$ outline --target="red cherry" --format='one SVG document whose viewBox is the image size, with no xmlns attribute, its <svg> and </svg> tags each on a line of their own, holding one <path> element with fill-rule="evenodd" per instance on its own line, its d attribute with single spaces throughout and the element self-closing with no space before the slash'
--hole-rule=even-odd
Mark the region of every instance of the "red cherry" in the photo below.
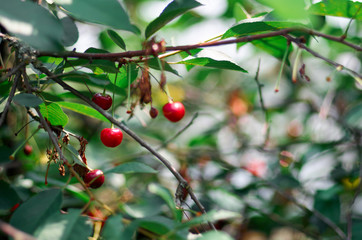
<svg viewBox="0 0 362 240">
<path fill-rule="evenodd" d="M 89 172 L 85 175 L 84 179 L 83 179 L 87 186 L 91 187 L 92 188 L 98 188 L 103 185 L 105 179 L 104 175 L 102 171 L 98 169 L 96 169 Z"/>
<path fill-rule="evenodd" d="M 166 118 L 172 122 L 176 122 L 182 119 L 185 114 L 185 110 L 184 105 L 180 102 L 169 102 L 163 106 L 163 113 Z"/>
<path fill-rule="evenodd" d="M 27 144 L 24 146 L 24 150 L 23 150 L 25 154 L 26 155 L 30 155 L 31 154 L 33 149 L 32 146 L 31 146 Z"/>
<path fill-rule="evenodd" d="M 110 95 L 106 94 L 106 95 L 101 94 L 103 93 L 97 93 L 92 97 L 92 101 L 100 107 L 105 110 L 107 110 L 111 107 L 112 103 L 112 99 Z"/>
<path fill-rule="evenodd" d="M 101 131 L 101 133 L 100 138 L 103 144 L 108 147 L 115 147 L 119 145 L 122 141 L 123 137 L 123 134 L 121 130 L 117 128 L 106 128 Z"/>
</svg>

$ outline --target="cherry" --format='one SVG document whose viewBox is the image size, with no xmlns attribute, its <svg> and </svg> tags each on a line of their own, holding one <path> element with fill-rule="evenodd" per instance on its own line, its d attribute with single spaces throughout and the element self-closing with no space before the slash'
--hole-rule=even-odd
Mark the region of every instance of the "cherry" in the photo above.
<svg viewBox="0 0 362 240">
<path fill-rule="evenodd" d="M 25 154 L 26 155 L 30 155 L 31 154 L 33 149 L 31 145 L 26 144 L 24 147 L 24 150 L 23 150 Z"/>
<path fill-rule="evenodd" d="M 97 93 L 92 97 L 92 101 L 100 107 L 105 110 L 107 110 L 111 107 L 112 103 L 112 99 L 110 95 L 106 94 L 104 95 L 101 93 Z"/>
<path fill-rule="evenodd" d="M 93 188 L 98 188 L 103 185 L 105 179 L 104 175 L 102 171 L 98 169 L 96 169 L 89 172 L 85 175 L 83 179 L 87 186 Z"/>
<path fill-rule="evenodd" d="M 123 138 L 123 134 L 121 130 L 117 128 L 106 128 L 101 131 L 101 133 L 100 138 L 103 144 L 108 147 L 112 147 L 112 148 L 117 146 L 121 143 Z"/>
<path fill-rule="evenodd" d="M 176 122 L 182 119 L 185 114 L 185 110 L 184 105 L 180 102 L 169 102 L 163 106 L 163 113 L 166 118 L 172 122 Z"/>
</svg>

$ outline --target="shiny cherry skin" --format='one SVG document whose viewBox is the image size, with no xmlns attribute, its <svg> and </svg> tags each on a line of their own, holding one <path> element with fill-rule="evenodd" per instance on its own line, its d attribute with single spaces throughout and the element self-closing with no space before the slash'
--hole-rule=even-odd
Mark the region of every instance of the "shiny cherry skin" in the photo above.
<svg viewBox="0 0 362 240">
<path fill-rule="evenodd" d="M 96 189 L 97 188 L 101 187 L 103 184 L 105 179 L 104 175 L 102 171 L 98 169 L 96 169 L 87 173 L 84 177 L 84 181 L 88 187 Z"/>
<path fill-rule="evenodd" d="M 121 130 L 117 128 L 106 128 L 101 131 L 100 139 L 105 146 L 113 148 L 117 146 L 121 143 L 123 138 L 123 134 Z"/>
<path fill-rule="evenodd" d="M 92 101 L 100 107 L 105 110 L 107 110 L 111 107 L 112 103 L 112 99 L 110 95 L 106 94 L 104 95 L 101 93 L 97 93 L 93 95 L 92 100 Z"/>
<path fill-rule="evenodd" d="M 185 114 L 185 110 L 184 105 L 180 102 L 169 102 L 163 106 L 163 113 L 166 118 L 172 122 L 177 122 L 181 120 Z"/>
<path fill-rule="evenodd" d="M 24 150 L 23 150 L 25 155 L 30 155 L 31 154 L 33 149 L 32 146 L 31 146 L 27 144 L 24 146 Z"/>
</svg>

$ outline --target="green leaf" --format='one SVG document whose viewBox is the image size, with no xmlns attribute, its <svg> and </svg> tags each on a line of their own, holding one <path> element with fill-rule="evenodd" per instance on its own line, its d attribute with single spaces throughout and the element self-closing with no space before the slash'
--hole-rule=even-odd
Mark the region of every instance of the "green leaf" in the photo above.
<svg viewBox="0 0 362 240">
<path fill-rule="evenodd" d="M 223 69 L 234 70 L 243 72 L 247 72 L 247 71 L 234 63 L 230 62 L 231 61 L 217 60 L 212 59 L 210 58 L 203 57 L 199 58 L 195 58 L 186 60 L 184 60 L 176 63 L 178 64 L 182 64 L 194 66 L 203 66 L 207 67 Z"/>
<path fill-rule="evenodd" d="M 161 59 L 160 58 L 161 64 L 162 62 L 163 68 L 164 70 L 172 73 L 178 76 L 180 76 L 177 71 L 172 68 L 167 62 Z M 157 70 L 161 70 L 158 62 L 157 58 L 153 58 L 151 59 L 147 62 L 149 67 Z"/>
<path fill-rule="evenodd" d="M 155 184 L 150 184 L 148 188 L 148 189 L 150 192 L 159 196 L 166 202 L 169 207 L 173 212 L 174 216 L 174 218 L 177 218 L 180 211 L 177 209 L 174 201 L 172 196 L 169 191 L 169 190 L 159 185 Z"/>
<path fill-rule="evenodd" d="M 233 238 L 231 236 L 224 232 L 218 231 L 208 231 L 210 232 L 203 233 L 202 236 L 197 238 L 197 240 L 232 240 Z"/>
<path fill-rule="evenodd" d="M 60 106 L 56 103 L 54 103 L 46 104 L 44 103 L 39 106 L 41 114 L 54 126 L 65 126 L 68 122 L 68 117 L 63 111 Z"/>
<path fill-rule="evenodd" d="M 117 240 L 121 239 L 122 233 L 124 229 L 124 227 L 122 221 L 122 216 L 120 215 L 112 215 L 114 216 L 110 216 L 107 220 L 102 231 L 102 235 L 103 239 L 112 240 Z"/>
<path fill-rule="evenodd" d="M 308 12 L 306 10 L 306 5 L 304 0 L 256 0 L 274 9 L 273 14 L 274 14 L 280 18 L 287 20 L 307 20 L 308 16 Z"/>
<path fill-rule="evenodd" d="M 220 69 L 236 70 L 237 71 L 244 72 L 248 72 L 247 71 L 236 64 L 232 62 L 232 60 L 226 55 L 220 52 L 212 50 L 203 50 L 194 55 L 196 56 L 194 57 L 190 56 L 181 61 L 177 62 L 177 64 L 185 64 L 188 70 L 195 66 L 202 66 Z"/>
<path fill-rule="evenodd" d="M 127 14 L 121 5 L 118 0 L 104 0 L 100 1 L 96 0 L 86 0 L 88 1 L 80 0 L 55 0 L 55 3 L 63 7 L 66 11 L 66 13 L 70 15 L 79 20 L 94 23 L 105 25 L 117 29 L 130 31 L 136 33 L 139 31 L 136 27 L 131 24 L 129 18 Z"/>
<path fill-rule="evenodd" d="M 63 50 L 61 43 L 63 35 L 63 30 L 61 22 L 47 11 L 46 9 L 39 5 L 29 1 L 11 0 L 0 0 L 0 20 L 1 24 L 8 32 L 24 41 L 31 46 L 39 50 L 55 51 L 59 51 Z"/>
<path fill-rule="evenodd" d="M 252 44 L 268 53 L 273 56 L 281 60 L 282 60 L 284 55 L 288 48 L 287 41 L 284 37 L 278 36 L 275 37 L 267 38 L 253 41 Z M 287 57 L 286 62 L 289 66 L 290 64 L 288 57 L 289 55 L 293 50 L 292 45 L 290 45 L 289 48 Z"/>
<path fill-rule="evenodd" d="M 128 163 L 125 163 L 117 166 L 108 170 L 104 171 L 104 174 L 113 173 L 123 174 L 136 173 L 157 173 L 157 171 L 150 167 L 142 163 L 138 162 L 132 162 Z"/>
<path fill-rule="evenodd" d="M 309 12 L 312 14 L 326 16 L 333 16 L 340 17 L 353 18 L 358 20 L 362 20 L 362 11 L 361 7 L 362 3 L 360 2 L 355 2 L 348 0 L 326 0 L 314 4 L 309 8 Z"/>
<path fill-rule="evenodd" d="M 2 180 L 0 180 L 0 210 L 8 210 L 11 208 L 16 204 L 20 202 L 20 199 L 16 192 L 11 186 L 11 185 L 6 182 Z"/>
<path fill-rule="evenodd" d="M 26 93 L 20 93 L 16 95 L 15 95 L 13 99 L 14 102 L 20 105 L 30 107 L 34 107 L 38 106 L 44 102 L 38 97 L 32 94 Z"/>
<path fill-rule="evenodd" d="M 223 34 L 222 39 L 233 37 L 238 37 L 246 35 L 269 31 L 274 31 L 280 29 L 294 27 L 299 27 L 303 26 L 302 24 L 294 22 L 274 21 L 263 21 L 265 17 L 261 17 L 257 18 L 247 19 L 243 20 L 236 25 L 229 29 Z"/>
<path fill-rule="evenodd" d="M 106 31 L 108 32 L 107 33 L 114 43 L 115 43 L 121 48 L 125 50 L 126 50 L 126 46 L 125 43 L 121 37 L 114 31 L 110 29 Z"/>
<path fill-rule="evenodd" d="M 63 108 L 66 108 L 73 111 L 84 115 L 90 117 L 97 119 L 98 119 L 105 122 L 109 122 L 109 120 L 96 110 L 92 108 L 82 104 L 69 102 L 57 102 L 57 104 Z"/>
<path fill-rule="evenodd" d="M 10 224 L 16 228 L 25 232 L 31 234 L 51 216 L 56 213 L 60 211 L 62 200 L 62 194 L 61 190 L 57 189 L 53 189 L 49 190 L 46 190 L 39 193 L 28 200 L 19 206 L 12 216 L 10 220 Z"/>
<path fill-rule="evenodd" d="M 148 38 L 168 23 L 177 17 L 181 15 L 189 10 L 199 6 L 202 5 L 198 2 L 193 0 L 175 0 L 168 4 L 167 6 L 159 16 L 148 25 L 145 31 L 145 35 L 147 39 Z"/>
<path fill-rule="evenodd" d="M 66 151 L 64 151 L 64 154 L 66 158 L 69 162 L 78 164 L 84 167 L 88 167 L 87 166 L 82 160 L 80 156 L 78 151 L 71 145 L 65 145 L 63 146 Z M 71 160 L 72 158 L 73 162 L 69 160 Z"/>
<path fill-rule="evenodd" d="M 70 46 L 76 43 L 78 39 L 79 35 L 78 29 L 73 20 L 69 17 L 65 17 L 61 19 L 62 26 L 63 24 L 64 34 L 62 40 L 62 42 L 64 46 Z"/>
<path fill-rule="evenodd" d="M 86 239 L 91 236 L 92 230 L 92 224 L 89 222 L 87 222 L 87 217 L 81 215 L 82 209 L 69 209 L 67 213 L 65 214 L 58 212 L 47 219 L 44 225 L 43 225 L 37 229 L 34 235 L 40 240 L 54 239 L 59 240 L 71 240 Z"/>
</svg>

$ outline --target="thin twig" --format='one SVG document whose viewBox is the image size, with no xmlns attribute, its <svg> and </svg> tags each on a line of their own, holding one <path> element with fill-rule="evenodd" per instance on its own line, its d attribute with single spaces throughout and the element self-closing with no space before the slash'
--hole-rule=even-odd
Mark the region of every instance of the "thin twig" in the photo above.
<svg viewBox="0 0 362 240">
<path fill-rule="evenodd" d="M 0 230 L 4 233 L 16 240 L 37 240 L 34 237 L 16 228 L 15 228 L 9 224 L 1 220 L 0 221 Z"/>
<path fill-rule="evenodd" d="M 157 146 L 156 150 L 159 150 L 166 146 L 166 145 L 175 139 L 191 126 L 196 118 L 198 117 L 198 112 L 196 112 L 193 116 L 192 118 L 186 126 L 181 129 L 173 136 L 164 142 L 158 147 Z"/>
<path fill-rule="evenodd" d="M 261 84 L 258 78 L 259 78 L 260 64 L 260 58 L 258 62 L 258 66 L 254 80 L 255 79 L 258 89 L 259 95 L 259 99 L 262 111 L 264 112 L 265 120 L 266 131 L 265 136 L 264 144 L 264 148 L 266 147 L 269 140 L 270 131 L 269 116 L 267 108 L 265 106 L 263 98 L 262 91 L 263 84 Z"/>
<path fill-rule="evenodd" d="M 121 129 L 137 142 L 143 147 L 145 148 L 164 164 L 175 177 L 181 185 L 185 187 L 188 191 L 191 197 L 202 213 L 206 213 L 205 209 L 196 196 L 192 190 L 188 183 L 177 171 L 166 158 L 165 158 L 154 149 L 146 142 L 137 135 L 130 129 L 125 125 L 114 118 L 107 112 L 105 111 L 96 104 L 91 101 L 85 96 L 58 78 L 54 77 L 54 75 L 46 68 L 40 64 L 35 64 L 36 68 L 45 74 L 50 78 L 60 85 L 65 89 L 69 91 L 81 99 L 99 112 L 111 122 L 115 125 Z M 210 222 L 208 223 L 210 227 L 215 230 L 215 226 Z"/>
<path fill-rule="evenodd" d="M 4 122 L 6 118 L 7 113 L 13 98 L 16 91 L 19 80 L 20 80 L 21 74 L 20 75 L 19 71 L 15 77 L 11 90 L 9 94 L 8 99 L 6 103 L 0 119 L 0 128 Z"/>
</svg>

